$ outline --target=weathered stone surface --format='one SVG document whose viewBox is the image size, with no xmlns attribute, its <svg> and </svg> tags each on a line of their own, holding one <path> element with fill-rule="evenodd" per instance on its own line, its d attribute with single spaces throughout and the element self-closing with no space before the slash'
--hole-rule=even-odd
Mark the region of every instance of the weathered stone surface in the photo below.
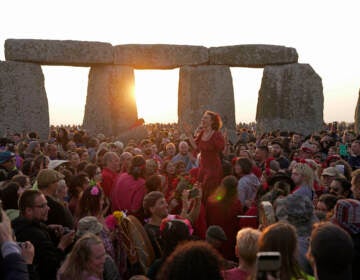
<svg viewBox="0 0 360 280">
<path fill-rule="evenodd" d="M 180 67 L 180 71 L 178 101 L 178 119 L 180 127 L 184 126 L 185 123 L 194 129 L 199 125 L 203 113 L 207 110 L 211 110 L 220 114 L 223 122 L 223 127 L 228 130 L 229 138 L 231 141 L 235 141 L 236 137 L 235 130 L 235 113 L 234 96 L 231 72 L 228 66 L 200 66 L 196 67 L 190 66 Z"/>
<path fill-rule="evenodd" d="M 20 132 L 18 133 L 36 131 L 43 140 L 48 139 L 49 127 L 49 119 L 48 102 L 44 86 L 44 77 L 40 66 L 32 63 L 8 62 L 0 62 L 0 110 L 1 114 L 0 123 L 0 135 L 5 135 L 9 127 L 9 133 Z"/>
<path fill-rule="evenodd" d="M 268 65 L 273 65 L 295 63 L 298 61 L 298 55 L 296 49 L 283 46 L 273 45 L 258 45 L 240 45 L 219 47 L 215 47 L 209 48 L 209 56 L 210 64 L 219 65 L 224 65 L 244 67 L 252 67 L 256 68 L 260 67 L 264 67 Z"/>
<path fill-rule="evenodd" d="M 137 114 L 136 103 L 134 95 L 134 73 L 133 68 L 120 66 L 97 66 L 91 68 L 89 75 L 89 80 L 83 125 L 85 129 L 92 133 L 103 133 L 109 135 L 117 136 L 118 134 L 127 130 L 134 124 L 137 119 Z"/>
<path fill-rule="evenodd" d="M 142 44 L 131 44 L 127 45 L 119 45 L 114 47 L 114 63 L 116 64 L 132 66 L 132 67 L 140 69 L 170 69 L 187 65 L 199 65 L 208 63 L 208 49 L 201 46 L 177 45 L 149 44 L 150 45 Z"/>
<path fill-rule="evenodd" d="M 111 44 L 99 42 L 76 41 L 66 40 L 63 41 L 59 40 L 44 40 L 22 39 L 7 39 L 5 42 L 5 56 L 6 60 L 33 62 L 46 65 L 58 65 L 81 66 L 89 66 L 101 64 L 113 64 L 113 48 Z"/>
<path fill-rule="evenodd" d="M 360 132 L 360 91 L 359 89 L 358 99 L 355 111 L 354 128 L 356 133 L 359 134 Z"/>
<path fill-rule="evenodd" d="M 257 133 L 262 133 L 272 131 L 279 129 L 283 131 L 296 131 L 306 135 L 313 132 L 321 130 L 323 122 L 323 106 L 324 100 L 322 82 L 320 76 L 307 64 L 290 64 L 292 65 L 274 66 L 269 66 L 265 67 L 258 99 L 256 119 L 257 123 Z"/>
</svg>

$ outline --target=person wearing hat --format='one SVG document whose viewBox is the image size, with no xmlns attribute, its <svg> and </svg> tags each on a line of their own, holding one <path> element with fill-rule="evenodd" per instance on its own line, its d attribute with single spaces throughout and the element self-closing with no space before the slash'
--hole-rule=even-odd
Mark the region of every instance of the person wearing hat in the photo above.
<svg viewBox="0 0 360 280">
<path fill-rule="evenodd" d="M 328 167 L 323 170 L 321 174 L 321 179 L 322 187 L 325 188 L 325 191 L 328 191 L 333 180 L 337 177 L 345 177 L 334 167 Z"/>
<path fill-rule="evenodd" d="M 331 220 L 331 222 L 339 226 L 343 229 L 348 233 L 349 233 L 352 239 L 354 246 L 354 254 L 353 265 L 352 269 L 353 279 L 360 279 L 360 265 L 359 267 L 360 259 L 360 201 L 352 199 L 341 199 L 337 201 L 334 210 L 334 214 Z"/>
<path fill-rule="evenodd" d="M 52 224 L 61 225 L 72 229 L 74 225 L 73 222 L 73 218 L 68 208 L 67 208 L 56 200 L 56 193 L 58 188 L 58 184 L 60 180 L 64 179 L 64 175 L 57 171 L 52 169 L 41 169 L 37 177 L 37 184 L 38 188 L 45 196 L 47 200 L 48 205 L 50 208 L 47 221 L 46 223 L 49 225 Z"/>
<path fill-rule="evenodd" d="M 226 235 L 224 231 L 221 226 L 216 225 L 213 225 L 209 226 L 206 232 L 206 241 L 214 247 L 215 249 L 220 250 L 220 249 L 222 246 L 223 242 L 227 241 L 228 240 Z"/>
<path fill-rule="evenodd" d="M 310 240 L 310 247 L 307 256 L 312 264 L 316 280 L 337 280 L 339 279 L 344 280 L 359 279 L 356 275 L 352 275 L 352 263 L 354 251 L 352 240 L 348 233 L 339 227 L 327 222 L 317 224 L 312 232 Z"/>
<path fill-rule="evenodd" d="M 95 235 L 102 239 L 101 234 L 102 229 L 103 231 L 103 226 L 98 220 L 95 216 L 85 216 L 79 220 L 77 224 L 76 239 L 80 239 L 83 236 L 90 233 Z M 106 252 L 103 274 L 103 279 L 108 280 L 117 280 L 121 279 L 120 276 L 118 268 L 117 268 L 115 263 L 111 256 L 107 253 Z"/>
<path fill-rule="evenodd" d="M 310 265 L 306 257 L 306 252 L 308 251 L 309 243 L 309 239 L 311 232 L 313 224 L 318 221 L 317 217 L 315 216 L 313 203 L 309 198 L 305 196 L 300 196 L 295 194 L 291 194 L 284 198 L 283 203 L 280 207 L 278 205 L 276 215 L 278 220 L 282 220 L 287 222 L 294 226 L 297 234 L 298 252 L 297 259 L 298 257 L 298 262 L 302 270 L 308 274 L 312 274 L 312 270 Z"/>
<path fill-rule="evenodd" d="M 16 167 L 16 162 L 15 153 L 13 153 L 9 151 L 3 151 L 1 152 L 0 153 L 0 182 L 6 181 L 11 179 L 11 178 L 19 173 L 18 169 Z"/>
</svg>

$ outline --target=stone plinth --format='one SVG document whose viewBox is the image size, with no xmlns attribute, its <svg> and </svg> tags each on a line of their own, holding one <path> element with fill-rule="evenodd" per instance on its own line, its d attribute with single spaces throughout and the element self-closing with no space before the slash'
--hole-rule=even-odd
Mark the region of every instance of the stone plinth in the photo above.
<svg viewBox="0 0 360 280">
<path fill-rule="evenodd" d="M 101 64 L 113 64 L 113 48 L 111 44 L 99 42 L 76 41 L 66 40 L 63 41 L 59 40 L 43 40 L 21 39 L 7 39 L 5 43 L 5 56 L 6 60 L 20 61 L 37 63 L 45 65 L 57 65 L 80 66 L 89 66 Z"/>
<path fill-rule="evenodd" d="M 180 127 L 186 124 L 194 129 L 199 125 L 203 113 L 207 110 L 211 110 L 219 113 L 223 121 L 223 127 L 227 129 L 230 137 L 230 141 L 235 141 L 235 113 L 234 96 L 231 72 L 228 66 L 200 66 L 196 67 L 190 66 L 181 67 L 179 73 L 180 77 L 179 82 L 178 105 L 178 118 Z"/>
<path fill-rule="evenodd" d="M 279 129 L 282 131 L 294 131 L 299 132 L 305 135 L 321 130 L 323 122 L 323 106 L 324 100 L 322 82 L 320 76 L 307 64 L 290 64 L 292 65 L 274 66 L 265 67 L 258 99 L 256 119 L 257 123 L 257 133 L 261 133 L 273 131 Z"/>
<path fill-rule="evenodd" d="M 134 73 L 133 68 L 129 67 L 115 66 L 98 66 L 91 68 L 89 75 L 89 80 L 84 119 L 83 124 L 84 128 L 93 133 L 103 133 L 106 135 L 111 135 L 116 136 L 125 131 L 131 128 L 137 119 L 137 115 L 136 102 L 134 94 Z"/>
<path fill-rule="evenodd" d="M 44 85 L 44 77 L 40 66 L 32 63 L 8 62 L 0 62 L 0 110 L 1 114 L 0 123 L 0 135 L 5 135 L 8 127 L 10 135 L 15 132 L 21 133 L 25 132 L 36 131 L 43 140 L 47 140 L 49 133 L 49 119 L 48 102 Z"/>
<path fill-rule="evenodd" d="M 199 65 L 208 63 L 208 49 L 204 47 L 200 46 L 176 45 L 148 44 L 150 45 L 142 44 L 131 44 L 127 45 L 121 45 L 115 46 L 114 55 L 114 64 L 127 65 L 139 69 L 170 69 L 187 65 Z"/>
<path fill-rule="evenodd" d="M 234 46 L 214 47 L 209 49 L 209 56 L 210 64 L 221 65 L 225 65 L 243 67 L 252 67 L 256 68 L 260 67 L 264 67 L 268 65 L 273 65 L 295 63 L 298 61 L 298 55 L 296 49 L 282 46 L 272 45 L 238 45 Z"/>
</svg>

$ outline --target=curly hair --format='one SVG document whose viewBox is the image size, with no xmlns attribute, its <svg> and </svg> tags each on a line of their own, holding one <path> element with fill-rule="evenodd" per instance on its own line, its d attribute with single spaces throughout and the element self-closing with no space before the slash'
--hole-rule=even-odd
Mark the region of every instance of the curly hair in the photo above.
<svg viewBox="0 0 360 280">
<path fill-rule="evenodd" d="M 166 260 L 159 274 L 159 279 L 186 280 L 190 279 L 205 280 L 214 280 L 223 279 L 221 275 L 221 257 L 217 251 L 208 243 L 204 241 L 189 241 L 178 246 L 175 250 Z"/>
<path fill-rule="evenodd" d="M 208 110 L 203 114 L 209 115 L 211 117 L 212 123 L 211 127 L 216 131 L 218 131 L 222 126 L 222 121 L 220 115 L 218 113 Z"/>
<path fill-rule="evenodd" d="M 313 186 L 314 180 L 315 175 L 313 169 L 306 163 L 301 163 L 299 162 L 294 165 L 293 169 L 295 169 L 298 173 L 304 177 L 304 180 L 307 185 L 311 187 Z"/>
</svg>

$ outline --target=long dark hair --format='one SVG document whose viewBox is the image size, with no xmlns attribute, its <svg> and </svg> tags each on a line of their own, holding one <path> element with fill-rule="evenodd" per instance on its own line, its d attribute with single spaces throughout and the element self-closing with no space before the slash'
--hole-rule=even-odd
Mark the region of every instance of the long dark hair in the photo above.
<svg viewBox="0 0 360 280">
<path fill-rule="evenodd" d="M 287 223 L 283 222 L 278 222 L 267 227 L 263 232 L 259 239 L 259 252 L 264 252 L 275 251 L 280 252 L 281 256 L 281 262 L 282 262 L 280 274 L 281 279 L 288 280 L 294 278 L 298 279 L 301 278 L 305 278 L 300 269 L 298 262 L 296 258 L 297 250 L 297 236 L 295 227 Z"/>
</svg>

